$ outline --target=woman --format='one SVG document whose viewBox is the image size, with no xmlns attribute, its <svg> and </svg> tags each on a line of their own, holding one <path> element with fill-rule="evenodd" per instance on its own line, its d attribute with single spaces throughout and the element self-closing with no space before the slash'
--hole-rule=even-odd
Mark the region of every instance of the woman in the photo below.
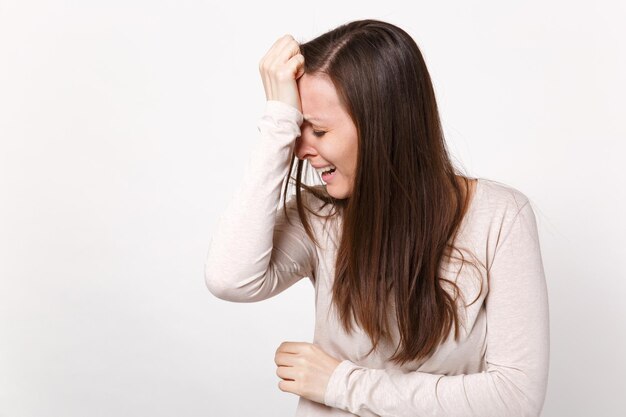
<svg viewBox="0 0 626 417">
<path fill-rule="evenodd" d="M 314 342 L 283 342 L 275 354 L 280 389 L 300 396 L 296 416 L 337 416 L 355 414 L 361 416 L 539 416 L 545 398 L 549 359 L 548 300 L 535 217 L 528 198 L 517 189 L 486 179 L 471 179 L 457 173 L 447 152 L 429 74 L 417 45 L 403 29 L 377 19 L 350 22 L 300 46 L 289 34 L 278 39 L 261 61 L 259 66 L 267 99 L 265 112 L 258 124 L 261 137 L 244 174 L 244 180 L 217 226 L 205 266 L 207 287 L 219 298 L 239 302 L 260 301 L 276 295 L 306 276 L 313 283 L 317 300 Z M 321 174 L 322 185 L 303 184 L 301 174 L 311 167 Z M 288 197 L 289 178 L 295 179 L 295 198 Z"/>
</svg>

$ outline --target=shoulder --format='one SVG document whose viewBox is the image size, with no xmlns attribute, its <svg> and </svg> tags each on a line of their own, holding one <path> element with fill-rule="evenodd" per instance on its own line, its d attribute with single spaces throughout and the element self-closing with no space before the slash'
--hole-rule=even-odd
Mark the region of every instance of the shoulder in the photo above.
<svg viewBox="0 0 626 417">
<path fill-rule="evenodd" d="M 478 198 L 477 205 L 482 209 L 493 214 L 498 213 L 502 215 L 514 215 L 525 207 L 530 204 L 530 200 L 526 194 L 520 190 L 510 185 L 490 179 L 482 178 L 478 178 L 478 189 L 476 195 Z"/>
<path fill-rule="evenodd" d="M 487 239 L 499 242 L 514 229 L 523 225 L 534 226 L 536 220 L 531 201 L 524 192 L 508 184 L 489 179 L 479 178 L 477 191 L 475 195 L 476 199 L 473 204 L 472 224 L 471 232 L 483 237 L 487 232 Z"/>
</svg>

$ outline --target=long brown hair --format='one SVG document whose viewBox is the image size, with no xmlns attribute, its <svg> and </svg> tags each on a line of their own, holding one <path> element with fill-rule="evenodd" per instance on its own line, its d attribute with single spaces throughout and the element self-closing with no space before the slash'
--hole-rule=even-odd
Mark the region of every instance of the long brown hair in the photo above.
<svg viewBox="0 0 626 417">
<path fill-rule="evenodd" d="M 422 55 L 414 40 L 403 30 L 387 22 L 368 19 L 346 23 L 299 46 L 305 58 L 304 72 L 311 75 L 324 74 L 333 82 L 341 102 L 355 124 L 358 135 L 357 165 L 353 191 L 347 199 L 333 199 L 322 187 L 309 186 L 301 181 L 305 162 L 292 155 L 291 171 L 296 170 L 295 189 L 298 214 L 307 233 L 318 247 L 305 211 L 317 215 L 302 199 L 302 188 L 336 209 L 330 216 L 339 215 L 344 219 L 338 246 L 332 299 L 345 331 L 352 332 L 352 317 L 369 336 L 375 349 L 381 339 L 390 339 L 388 318 L 389 296 L 394 304 L 400 340 L 392 360 L 402 363 L 428 357 L 446 337 L 453 326 L 458 339 L 459 321 L 456 304 L 460 292 L 456 283 L 439 276 L 439 268 L 444 259 L 453 259 L 452 250 L 462 253 L 454 244 L 459 227 L 469 205 L 469 179 L 463 175 L 459 181 L 445 144 L 431 80 Z M 285 182 L 283 195 L 287 195 L 290 172 Z M 445 282 L 451 285 L 452 294 L 444 289 Z"/>
</svg>

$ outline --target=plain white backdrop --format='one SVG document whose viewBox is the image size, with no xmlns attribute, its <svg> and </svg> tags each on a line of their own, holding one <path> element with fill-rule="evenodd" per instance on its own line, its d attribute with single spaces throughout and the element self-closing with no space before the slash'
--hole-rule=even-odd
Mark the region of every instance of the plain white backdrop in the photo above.
<svg viewBox="0 0 626 417">
<path fill-rule="evenodd" d="M 216 299 L 205 287 L 203 269 L 212 230 L 241 178 L 241 168 L 259 134 L 256 125 L 266 102 L 257 63 L 277 38 L 289 32 L 301 43 L 350 20 L 369 18 L 386 20 L 410 32 L 422 51 L 432 76 L 450 151 L 470 175 L 493 179 L 514 186 L 531 198 L 539 226 L 551 313 L 551 362 L 549 386 L 543 417 L 625 416 L 626 288 L 626 177 L 624 173 L 626 93 L 626 7 L 623 1 L 390 1 L 241 2 L 117 0 L 50 1 L 0 0 L 0 417 L 199 416 L 292 416 L 298 397 L 279 390 L 273 353 L 282 341 L 313 341 L 314 290 L 307 278 L 266 302 L 237 304 Z"/>
</svg>

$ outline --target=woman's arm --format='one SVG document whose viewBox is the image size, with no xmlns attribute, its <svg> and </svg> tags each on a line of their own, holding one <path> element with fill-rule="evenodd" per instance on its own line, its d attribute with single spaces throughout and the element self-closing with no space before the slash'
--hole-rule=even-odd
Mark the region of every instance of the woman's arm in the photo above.
<svg viewBox="0 0 626 417">
<path fill-rule="evenodd" d="M 313 275 L 316 253 L 313 243 L 305 233 L 297 215 L 294 200 L 288 201 L 288 210 L 292 225 L 285 220 L 282 208 L 277 212 L 283 180 L 287 174 L 295 140 L 299 136 L 303 117 L 300 111 L 291 105 L 275 100 L 267 100 L 265 111 L 258 124 L 261 136 L 244 171 L 244 178 L 230 203 L 221 216 L 211 241 L 205 265 L 205 281 L 210 292 L 224 300 L 240 302 L 253 302 L 263 300 L 280 293 L 303 277 Z"/>
<path fill-rule="evenodd" d="M 445 416 L 464 417 L 476 416 L 485 417 L 535 417 L 540 415 L 546 393 L 549 361 L 549 320 L 548 299 L 536 222 L 531 203 L 527 202 L 503 224 L 492 265 L 488 272 L 489 292 L 486 301 L 487 329 L 486 372 L 473 374 L 447 376 L 418 372 L 403 372 L 399 370 L 371 369 L 359 366 L 348 360 L 343 360 L 332 374 L 327 387 L 324 400 L 326 405 L 342 409 L 361 416 L 365 415 L 427 417 Z"/>
</svg>

